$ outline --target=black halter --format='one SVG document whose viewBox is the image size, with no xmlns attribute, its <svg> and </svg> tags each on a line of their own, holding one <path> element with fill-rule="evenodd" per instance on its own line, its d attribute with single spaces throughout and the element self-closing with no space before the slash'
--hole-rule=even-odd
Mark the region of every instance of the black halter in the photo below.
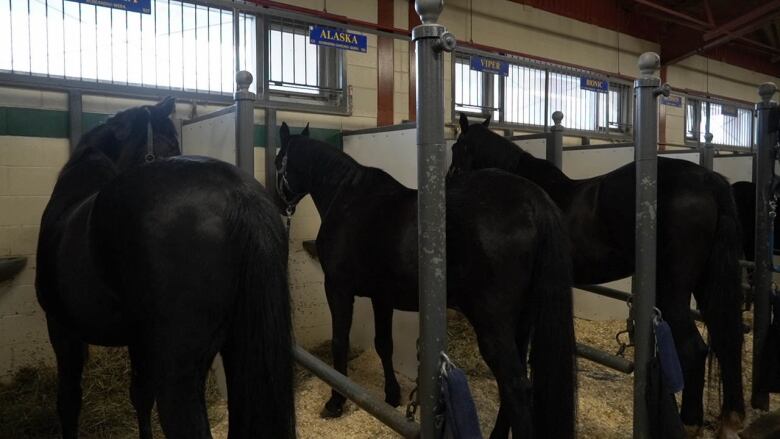
<svg viewBox="0 0 780 439">
<path fill-rule="evenodd" d="M 282 158 L 280 168 L 277 169 L 276 188 L 278 195 L 285 206 L 285 213 L 288 218 L 294 213 L 297 204 L 305 195 L 305 193 L 298 193 L 292 190 L 292 189 L 287 178 L 287 163 L 288 157 L 286 153 Z M 289 199 L 287 194 L 292 195 Z"/>
<path fill-rule="evenodd" d="M 150 111 L 148 108 L 144 108 L 148 116 L 147 129 L 147 133 L 146 144 L 147 152 L 144 158 L 145 163 L 150 163 L 156 160 L 156 155 L 154 149 L 154 138 L 152 126 L 152 116 Z"/>
</svg>

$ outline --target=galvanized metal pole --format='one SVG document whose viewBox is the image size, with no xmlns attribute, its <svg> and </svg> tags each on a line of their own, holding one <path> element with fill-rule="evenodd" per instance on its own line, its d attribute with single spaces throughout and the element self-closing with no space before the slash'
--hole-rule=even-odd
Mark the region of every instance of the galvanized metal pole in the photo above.
<svg viewBox="0 0 780 439">
<path fill-rule="evenodd" d="M 412 36 L 416 51 L 416 82 L 418 165 L 418 242 L 419 264 L 420 360 L 418 379 L 418 395 L 421 413 L 421 438 L 426 439 L 437 438 L 436 406 L 440 395 L 439 378 L 440 354 L 446 350 L 446 247 L 445 225 L 446 217 L 445 200 L 446 148 L 444 133 L 443 51 L 453 51 L 456 39 L 443 26 L 435 23 L 443 7 L 443 0 L 416 0 L 415 7 L 423 23 L 413 29 Z"/>
<path fill-rule="evenodd" d="M 757 153 L 755 157 L 756 206 L 755 219 L 755 270 L 753 274 L 754 292 L 753 364 L 752 368 L 753 378 L 751 404 L 753 408 L 764 410 L 769 409 L 769 396 L 767 392 L 760 389 L 758 377 L 762 362 L 764 346 L 770 319 L 770 308 L 769 299 L 772 286 L 772 273 L 773 263 L 769 240 L 769 229 L 772 225 L 769 216 L 769 203 L 772 199 L 771 190 L 771 182 L 774 164 L 773 152 L 778 140 L 777 132 L 770 129 L 770 111 L 779 105 L 771 99 L 777 90 L 775 83 L 767 82 L 758 87 L 762 101 L 755 105 L 758 117 L 757 138 Z"/>
<path fill-rule="evenodd" d="M 265 111 L 266 139 L 265 152 L 265 187 L 269 190 L 269 194 L 276 194 L 275 188 L 276 180 L 276 169 L 274 161 L 276 157 L 277 139 L 277 133 L 276 110 L 268 107 Z"/>
<path fill-rule="evenodd" d="M 705 135 L 705 141 L 704 145 L 700 149 L 700 165 L 704 167 L 709 170 L 713 170 L 714 162 L 714 149 L 712 144 L 713 134 L 708 131 Z"/>
<path fill-rule="evenodd" d="M 236 163 L 238 167 L 250 175 L 254 176 L 254 106 L 256 95 L 248 90 L 253 80 L 252 74 L 247 71 L 239 71 L 236 75 L 237 89 L 234 98 L 236 102 Z"/>
<path fill-rule="evenodd" d="M 655 74 L 660 65 L 660 57 L 657 53 L 647 52 L 639 56 L 640 77 L 634 81 L 635 113 L 634 137 L 636 165 L 635 270 L 632 288 L 635 331 L 634 409 L 633 420 L 633 438 L 638 439 L 650 439 L 650 424 L 647 403 L 647 385 L 649 365 L 653 355 L 653 333 L 652 322 L 655 304 L 656 274 L 656 223 L 657 201 L 657 140 L 658 130 L 657 97 L 662 91 L 660 78 Z"/>
<path fill-rule="evenodd" d="M 546 144 L 546 159 L 555 165 L 558 169 L 562 169 L 563 137 L 563 126 L 560 124 L 564 116 L 561 111 L 554 111 L 552 117 L 554 124 L 550 129 L 552 137 L 552 141 L 548 140 Z"/>
</svg>

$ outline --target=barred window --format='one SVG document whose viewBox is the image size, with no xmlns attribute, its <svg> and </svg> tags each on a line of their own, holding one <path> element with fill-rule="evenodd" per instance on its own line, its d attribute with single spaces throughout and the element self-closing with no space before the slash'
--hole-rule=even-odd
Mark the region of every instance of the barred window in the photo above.
<svg viewBox="0 0 780 439">
<path fill-rule="evenodd" d="M 282 96 L 288 100 L 301 101 L 321 100 L 339 102 L 345 97 L 346 88 L 343 65 L 344 59 L 343 51 L 333 48 L 311 44 L 309 38 L 312 26 L 307 23 L 295 20 L 276 18 L 270 18 L 267 27 L 268 42 L 267 46 L 268 68 L 267 84 L 269 92 L 276 97 Z"/>
<path fill-rule="evenodd" d="M 21 74 L 64 78 L 124 85 L 139 85 L 167 89 L 229 94 L 234 91 L 235 54 L 232 11 L 173 0 L 153 1 L 150 15 L 60 0 L 0 0 L 0 70 Z M 240 67 L 255 74 L 255 16 L 241 13 L 238 18 Z"/>
<path fill-rule="evenodd" d="M 564 67 L 523 59 L 509 63 L 507 76 L 503 76 L 471 70 L 468 54 L 460 54 L 455 57 L 453 90 L 454 110 L 482 114 L 492 114 L 495 120 L 505 125 L 542 128 L 553 124 L 551 113 L 558 110 L 564 113 L 564 125 L 571 130 L 598 133 L 628 133 L 630 126 L 628 122 L 630 115 L 631 90 L 628 85 L 616 82 L 609 82 L 609 92 L 599 92 L 583 89 L 580 85 L 580 75 L 589 72 L 573 72 Z"/>
<path fill-rule="evenodd" d="M 685 140 L 695 142 L 705 142 L 705 135 L 707 131 L 707 125 L 709 121 L 709 130 L 713 136 L 712 144 L 738 147 L 751 148 L 753 139 L 754 119 L 752 109 L 737 103 L 707 101 L 688 97 L 686 101 L 685 130 Z"/>
</svg>

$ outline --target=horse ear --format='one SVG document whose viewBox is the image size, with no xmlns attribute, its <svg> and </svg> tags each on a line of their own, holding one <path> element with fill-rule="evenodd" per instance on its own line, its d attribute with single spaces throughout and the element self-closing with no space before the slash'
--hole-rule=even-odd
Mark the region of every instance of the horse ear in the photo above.
<svg viewBox="0 0 780 439">
<path fill-rule="evenodd" d="M 280 136 L 280 146 L 281 148 L 285 148 L 289 142 L 290 134 L 289 126 L 284 122 L 283 122 L 279 132 Z"/>
<path fill-rule="evenodd" d="M 461 134 L 465 134 L 467 132 L 469 125 L 468 118 L 465 114 L 465 113 L 461 112 L 460 115 L 459 122 L 461 130 Z"/>
<path fill-rule="evenodd" d="M 482 123 L 482 124 L 484 127 L 488 127 L 490 123 L 491 119 L 491 118 L 490 114 Z"/>
<path fill-rule="evenodd" d="M 157 117 L 166 118 L 170 116 L 175 110 L 175 98 L 171 96 L 167 96 L 161 101 L 153 107 L 153 111 Z"/>
<path fill-rule="evenodd" d="M 301 133 L 301 135 L 308 138 L 309 137 L 310 137 L 309 127 L 309 123 L 308 122 L 306 126 Z"/>
</svg>

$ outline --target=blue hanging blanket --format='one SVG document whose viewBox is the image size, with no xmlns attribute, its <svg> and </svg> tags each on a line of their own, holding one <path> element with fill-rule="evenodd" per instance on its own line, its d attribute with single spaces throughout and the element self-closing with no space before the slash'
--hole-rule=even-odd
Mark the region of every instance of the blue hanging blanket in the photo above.
<svg viewBox="0 0 780 439">
<path fill-rule="evenodd" d="M 469 388 L 466 376 L 463 371 L 451 364 L 445 365 L 441 380 L 444 418 L 443 439 L 482 439 L 476 408 Z"/>
</svg>

